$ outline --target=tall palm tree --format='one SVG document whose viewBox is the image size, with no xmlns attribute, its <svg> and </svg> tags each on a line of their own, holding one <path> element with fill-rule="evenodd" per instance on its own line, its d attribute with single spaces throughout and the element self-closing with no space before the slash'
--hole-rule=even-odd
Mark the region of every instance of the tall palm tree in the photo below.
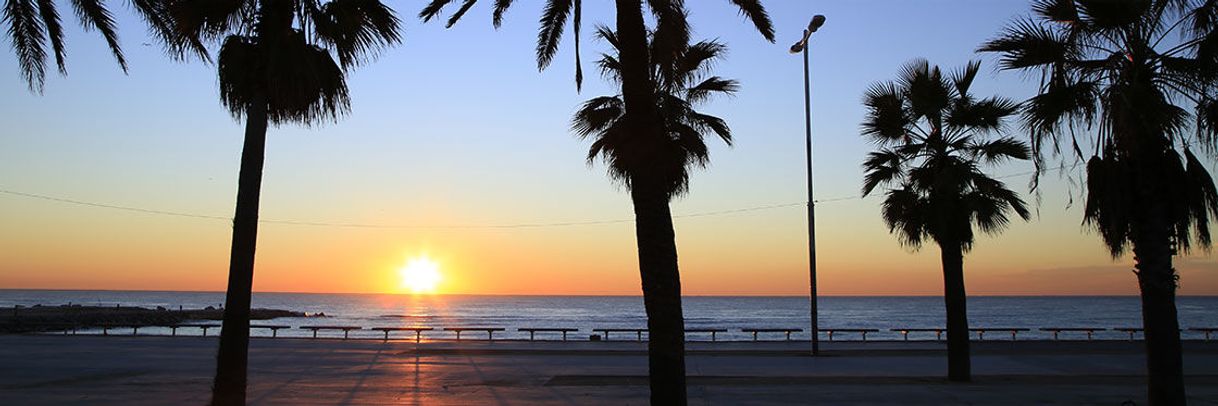
<svg viewBox="0 0 1218 406">
<path fill-rule="evenodd" d="M 672 196 L 672 180 L 665 175 L 668 171 L 659 160 L 651 163 L 641 159 L 630 180 L 630 190 L 636 218 L 636 237 L 642 288 L 650 332 L 649 349 L 649 375 L 652 404 L 686 405 L 683 326 L 677 253 L 669 203 Z M 666 49 L 682 49 L 689 41 L 689 29 L 684 0 L 615 0 L 616 9 L 614 33 L 622 102 L 621 132 L 628 134 L 640 155 L 663 155 L 670 136 L 659 107 L 655 103 L 658 86 L 653 75 L 655 65 L 673 65 L 675 56 L 669 53 L 652 54 L 643 13 L 644 3 L 656 20 L 656 34 L 650 41 L 665 44 Z M 538 69 L 547 67 L 557 50 L 567 19 L 571 17 L 576 49 L 576 88 L 582 83 L 582 69 L 579 62 L 579 48 L 582 0 L 547 0 L 540 21 L 537 49 Z M 772 42 L 774 34 L 770 18 L 759 0 L 729 0 L 740 9 L 742 15 L 753 23 L 763 37 Z M 432 0 L 419 14 L 426 21 L 439 15 L 443 8 L 455 0 Z M 514 3 L 510 0 L 495 0 L 492 22 L 498 26 L 505 11 Z M 447 21 L 452 27 L 478 0 L 463 0 L 460 7 Z"/>
<path fill-rule="evenodd" d="M 1148 397 L 1152 405 L 1185 404 L 1182 355 L 1175 299 L 1178 277 L 1172 264 L 1173 256 L 1198 244 L 1207 249 L 1212 245 L 1208 226 L 1211 216 L 1218 217 L 1218 195 L 1210 175 L 1189 146 L 1213 153 L 1218 143 L 1218 2 L 1207 0 L 1151 0 L 1123 1 L 1041 0 L 1033 3 L 1034 16 L 1012 24 L 979 49 L 1000 54 L 1002 69 L 1041 73 L 1040 93 L 1027 101 L 1023 113 L 1039 163 L 1046 148 L 1056 154 L 1064 148 L 1078 160 L 1087 159 L 1087 184 L 1084 225 L 1098 232 L 1115 260 L 1132 248 L 1141 298 L 1148 373 Z"/>
<path fill-rule="evenodd" d="M 881 186 L 888 186 L 882 206 L 883 219 L 902 244 L 918 249 L 928 239 L 940 247 L 943 273 L 948 343 L 948 378 L 953 381 L 970 381 L 969 337 L 962 255 L 970 250 L 974 242 L 973 226 L 988 234 L 998 234 L 1009 224 L 1011 211 L 1026 221 L 1030 214 L 1023 200 L 1000 181 L 987 175 L 981 168 L 1013 160 L 1027 160 L 1030 154 L 1027 144 L 1008 137 L 987 139 L 988 135 L 1001 131 L 1007 118 L 1017 113 L 1018 104 L 998 96 L 979 100 L 968 92 L 980 67 L 980 62 L 972 62 L 949 77 L 924 60 L 915 60 L 904 67 L 897 81 L 872 85 L 864 97 L 868 112 L 862 125 L 862 135 L 879 146 L 879 150 L 869 154 L 863 165 L 866 172 L 862 191 L 865 197 Z"/>
<path fill-rule="evenodd" d="M 0 25 L 7 25 L 7 31 L 17 58 L 22 77 L 31 91 L 41 93 L 44 87 L 48 56 L 46 46 L 50 42 L 57 69 L 63 75 L 67 75 L 64 32 L 59 10 L 54 0 L 5 0 L 3 8 L 0 12 Z M 127 64 L 119 42 L 113 16 L 102 0 L 71 0 L 72 7 L 82 26 L 87 30 L 95 29 L 100 32 L 121 69 L 127 73 Z M 145 21 L 154 26 L 164 27 L 165 20 L 155 0 L 133 0 L 129 3 Z"/>
<path fill-rule="evenodd" d="M 335 120 L 349 109 L 350 103 L 345 74 L 383 47 L 400 42 L 399 21 L 391 9 L 378 0 L 165 0 L 164 8 L 174 21 L 170 31 L 162 33 L 172 54 L 183 57 L 192 54 L 208 59 L 207 45 L 220 44 L 217 58 L 221 101 L 234 117 L 246 123 L 230 259 L 229 277 L 212 400 L 212 405 L 241 405 L 245 403 L 246 376 L 248 355 L 250 303 L 253 278 L 260 192 L 267 126 L 289 123 L 312 125 Z"/>
</svg>

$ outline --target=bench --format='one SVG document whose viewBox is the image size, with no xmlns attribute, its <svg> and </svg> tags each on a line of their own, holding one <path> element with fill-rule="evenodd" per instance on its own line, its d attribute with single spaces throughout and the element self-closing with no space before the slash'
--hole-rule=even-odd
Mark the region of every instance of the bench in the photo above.
<svg viewBox="0 0 1218 406">
<path fill-rule="evenodd" d="M 580 330 L 577 328 L 518 328 L 517 331 L 524 332 L 528 332 L 530 336 L 529 340 L 533 341 L 536 332 L 561 332 L 563 341 L 567 341 L 567 332 L 577 332 Z"/>
<path fill-rule="evenodd" d="M 705 333 L 709 332 L 711 335 L 711 341 L 716 341 L 716 334 L 721 332 L 725 333 L 729 330 L 725 329 L 685 329 L 685 333 Z"/>
<path fill-rule="evenodd" d="M 458 342 L 461 338 L 461 333 L 466 330 L 481 331 L 486 331 L 488 334 L 488 341 L 493 341 L 493 332 L 498 331 L 505 331 L 505 328 L 487 327 L 452 327 L 448 328 L 444 328 L 445 331 L 455 331 Z"/>
<path fill-rule="evenodd" d="M 290 326 L 282 325 L 250 325 L 249 327 L 252 329 L 258 328 L 261 329 L 268 329 L 272 331 L 272 338 L 277 338 L 277 331 L 280 329 L 290 329 Z"/>
<path fill-rule="evenodd" d="M 592 332 L 603 332 L 605 341 L 609 341 L 609 334 L 612 332 L 632 332 L 636 333 L 638 341 L 642 342 L 642 333 L 649 330 L 645 328 L 638 329 L 620 328 L 603 328 L 601 329 L 593 329 Z"/>
<path fill-rule="evenodd" d="M 744 328 L 740 331 L 747 333 L 752 333 L 753 337 L 753 341 L 758 341 L 758 333 L 777 332 L 784 332 L 786 335 L 786 340 L 790 341 L 790 336 L 792 332 L 801 332 L 804 330 L 801 328 Z"/>
<path fill-rule="evenodd" d="M 185 327 L 188 328 L 202 328 L 202 336 L 206 337 L 208 329 L 213 328 L 219 328 L 223 325 L 219 324 L 179 324 L 177 325 L 168 326 L 171 328 L 171 335 L 176 336 L 176 329 Z"/>
<path fill-rule="evenodd" d="M 369 330 L 382 331 L 384 334 L 384 341 L 388 341 L 389 337 L 389 333 L 393 331 L 411 331 L 415 332 L 416 336 L 416 343 L 421 341 L 421 331 L 431 331 L 434 329 L 430 327 L 374 327 Z"/>
<path fill-rule="evenodd" d="M 317 338 L 318 330 L 342 330 L 344 335 L 343 340 L 348 339 L 350 330 L 361 330 L 363 327 L 355 326 L 299 326 L 298 329 L 305 329 L 312 330 L 312 338 Z"/>
<path fill-rule="evenodd" d="M 829 341 L 833 341 L 833 339 L 835 332 L 861 333 L 862 337 L 862 341 L 866 341 L 867 334 L 880 331 L 877 329 L 855 328 L 822 328 L 818 330 L 827 332 Z"/>
<path fill-rule="evenodd" d="M 1093 335 L 1095 331 L 1106 331 L 1108 328 L 1079 327 L 1070 328 L 1056 327 L 1051 328 L 1039 328 L 1040 331 L 1052 332 L 1054 340 L 1058 340 L 1059 334 L 1061 332 L 1086 332 L 1088 341 L 1093 340 Z"/>
<path fill-rule="evenodd" d="M 1213 332 L 1218 332 L 1218 328 L 1190 328 L 1187 330 L 1194 331 L 1203 332 L 1205 337 L 1205 341 L 1209 341 Z"/>
<path fill-rule="evenodd" d="M 984 339 L 984 333 L 992 331 L 997 331 L 1010 332 L 1012 340 L 1016 340 L 1016 336 L 1018 332 L 1025 332 L 1031 330 L 1027 328 L 971 328 L 968 330 L 978 333 L 978 337 L 979 341 Z"/>
<path fill-rule="evenodd" d="M 890 329 L 890 331 L 902 333 L 904 340 L 908 342 L 908 337 L 909 333 L 914 332 L 932 332 L 932 331 L 936 333 L 936 340 L 942 340 L 942 334 L 947 330 L 943 328 L 902 328 L 900 329 Z"/>
</svg>

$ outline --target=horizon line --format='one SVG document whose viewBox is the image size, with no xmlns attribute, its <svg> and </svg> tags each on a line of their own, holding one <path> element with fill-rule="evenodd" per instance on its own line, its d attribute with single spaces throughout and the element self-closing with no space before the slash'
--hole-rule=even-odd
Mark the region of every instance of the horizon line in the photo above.
<svg viewBox="0 0 1218 406">
<path fill-rule="evenodd" d="M 255 291 L 251 293 L 290 294 L 341 295 L 386 295 L 409 296 L 495 296 L 508 297 L 539 296 L 598 297 L 642 297 L 642 294 L 564 294 L 504 293 L 441 293 L 423 294 L 380 292 L 318 292 L 296 291 Z M 150 292 L 173 293 L 210 293 L 227 294 L 223 290 L 171 290 L 149 289 L 89 289 L 67 288 L 0 288 L 0 291 L 51 291 L 74 292 Z M 1139 297 L 1139 294 L 983 294 L 981 295 L 967 295 L 971 297 Z M 683 294 L 682 297 L 743 297 L 774 298 L 807 298 L 808 295 L 797 295 L 781 294 L 777 295 L 757 294 Z M 819 297 L 943 297 L 937 294 L 833 294 L 831 295 L 819 295 Z M 1176 295 L 1180 297 L 1218 297 L 1218 295 Z"/>
</svg>

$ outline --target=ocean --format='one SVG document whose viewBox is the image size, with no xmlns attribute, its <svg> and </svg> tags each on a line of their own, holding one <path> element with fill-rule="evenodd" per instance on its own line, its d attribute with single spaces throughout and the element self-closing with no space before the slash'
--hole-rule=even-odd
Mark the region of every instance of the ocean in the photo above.
<svg viewBox="0 0 1218 406">
<path fill-rule="evenodd" d="M 495 334 L 495 338 L 528 339 L 528 334 L 515 329 L 534 327 L 565 327 L 582 329 L 569 337 L 585 340 L 594 328 L 645 328 L 646 320 L 641 296 L 524 296 L 254 293 L 253 307 L 301 311 L 311 315 L 323 313 L 328 317 L 283 318 L 255 323 L 297 326 L 318 325 L 348 325 L 370 327 L 485 327 L 504 327 L 507 331 Z M 1047 339 L 1051 334 L 1035 330 L 1042 327 L 1140 327 L 1140 299 L 1133 296 L 981 296 L 968 298 L 970 327 L 1022 327 L 1034 330 L 1020 334 L 1018 339 Z M 752 334 L 740 332 L 740 328 L 804 328 L 805 332 L 792 334 L 792 339 L 809 340 L 809 303 L 807 297 L 716 297 L 697 296 L 684 298 L 686 328 L 725 328 L 730 332 L 717 334 L 719 340 L 752 340 Z M 876 328 L 882 331 L 868 335 L 868 340 L 899 340 L 902 336 L 888 329 L 940 327 L 944 325 L 943 299 L 936 297 L 823 297 L 819 300 L 821 328 Z M 0 308 L 22 305 L 56 306 L 66 304 L 184 308 L 220 307 L 224 300 L 223 292 L 94 291 L 0 290 Z M 1218 296 L 1182 296 L 1177 302 L 1181 327 L 1218 327 Z M 294 328 L 277 332 L 279 336 L 307 337 L 311 332 Z M 1096 339 L 1120 339 L 1129 337 L 1124 332 L 1097 332 Z M 378 338 L 383 333 L 368 330 L 351 332 L 353 338 Z M 451 332 L 435 331 L 423 334 L 425 338 L 454 338 Z M 168 329 L 140 328 L 139 334 L 168 334 Z M 1185 330 L 1182 334 L 1185 339 L 1201 339 L 1203 333 Z M 269 331 L 253 330 L 254 336 L 270 336 Z M 1084 339 L 1081 334 L 1065 335 L 1061 338 Z M 1010 339 L 1009 335 L 996 333 L 994 339 Z M 910 338 L 932 339 L 934 333 Z M 707 339 L 691 332 L 690 339 Z M 178 334 L 199 334 L 182 330 Z M 844 334 L 840 338 L 858 339 Z"/>
</svg>

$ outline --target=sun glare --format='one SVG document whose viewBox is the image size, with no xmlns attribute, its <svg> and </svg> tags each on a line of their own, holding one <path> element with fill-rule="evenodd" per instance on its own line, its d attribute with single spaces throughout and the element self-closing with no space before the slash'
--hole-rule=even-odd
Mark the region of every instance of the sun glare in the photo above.
<svg viewBox="0 0 1218 406">
<path fill-rule="evenodd" d="M 405 291 L 409 291 L 416 294 L 434 293 L 441 278 L 439 271 L 439 265 L 435 262 L 425 257 L 418 257 L 410 260 L 400 271 L 401 282 L 400 287 Z"/>
</svg>

